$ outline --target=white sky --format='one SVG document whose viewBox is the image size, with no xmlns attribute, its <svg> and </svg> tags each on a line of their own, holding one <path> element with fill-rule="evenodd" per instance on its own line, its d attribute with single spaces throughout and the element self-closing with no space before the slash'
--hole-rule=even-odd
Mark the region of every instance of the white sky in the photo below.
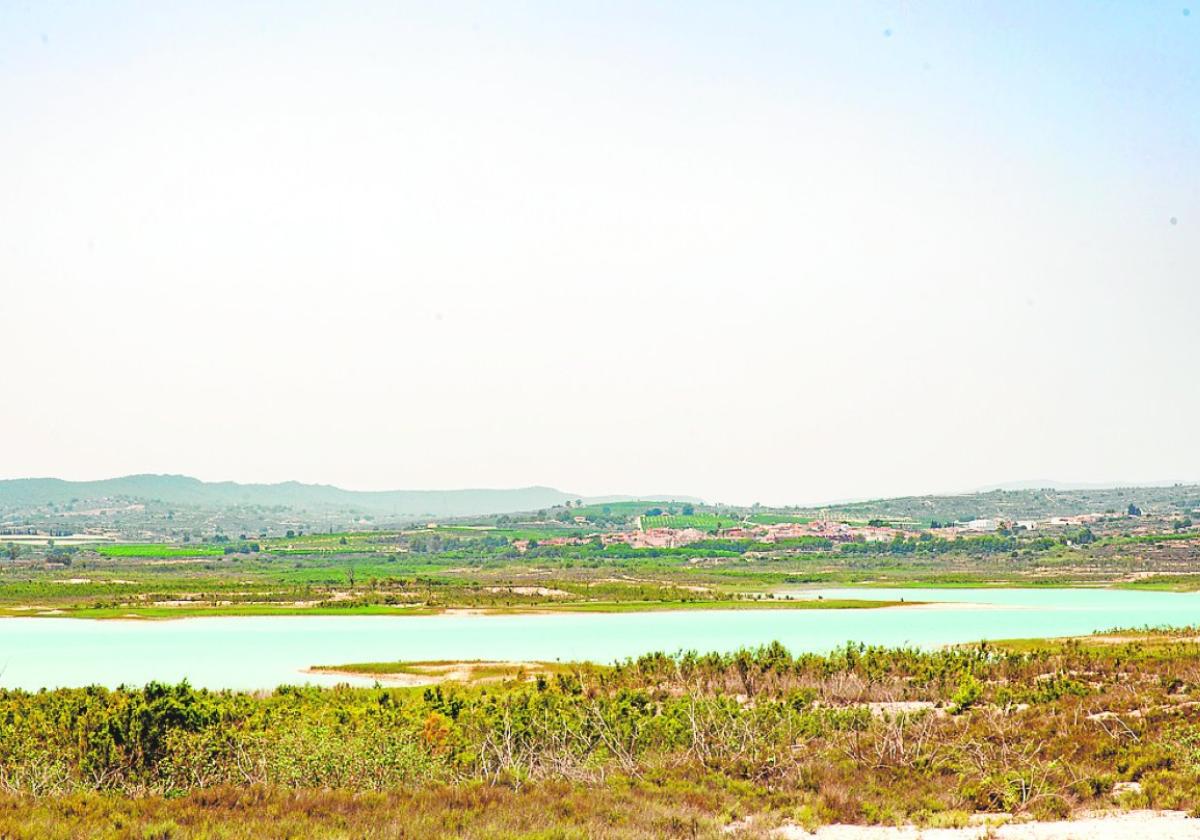
<svg viewBox="0 0 1200 840">
<path fill-rule="evenodd" d="M 212 480 L 325 482 L 361 489 L 550 485 L 579 494 L 673 492 L 732 502 L 792 503 L 968 488 L 1009 480 L 1129 481 L 1200 478 L 1200 328 L 1200 14 L 1183 16 L 1178 5 L 1013 4 L 987 11 L 876 2 L 805 11 L 791 4 L 379 4 L 115 4 L 94 11 L 77 4 L 0 7 L 0 477 L 94 478 L 138 472 L 181 472 Z"/>
</svg>

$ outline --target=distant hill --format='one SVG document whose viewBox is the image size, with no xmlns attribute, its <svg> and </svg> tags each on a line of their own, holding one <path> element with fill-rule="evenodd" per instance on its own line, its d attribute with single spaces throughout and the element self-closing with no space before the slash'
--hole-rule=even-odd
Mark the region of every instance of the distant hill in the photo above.
<svg viewBox="0 0 1200 840">
<path fill-rule="evenodd" d="M 218 508 L 242 505 L 288 508 L 309 511 L 351 511 L 380 516 L 462 516 L 525 511 L 554 506 L 579 496 L 546 487 L 532 487 L 509 489 L 474 489 L 439 491 L 351 491 L 332 486 L 287 482 L 275 484 L 241 484 L 233 482 L 205 482 L 182 475 L 134 475 L 111 479 L 77 482 L 51 478 L 0 480 L 0 508 L 67 503 L 73 500 L 124 499 L 178 505 Z"/>
<path fill-rule="evenodd" d="M 704 504 L 700 498 L 673 494 L 588 497 L 541 486 L 506 489 L 354 491 L 328 485 L 288 482 L 273 484 L 241 484 L 233 482 L 205 482 L 185 475 L 143 475 L 80 482 L 51 478 L 0 480 L 0 509 L 7 509 L 110 500 L 159 503 L 170 506 L 216 509 L 251 507 L 312 513 L 399 519 L 442 518 L 519 513 L 548 508 L 581 498 L 587 505 L 636 501 Z M 857 519 L 892 518 L 948 522 L 978 518 L 1018 519 L 1124 510 L 1132 503 L 1148 513 L 1190 512 L 1200 508 L 1200 484 L 1180 484 L 1165 486 L 998 489 L 964 494 L 937 494 L 835 503 L 792 510 L 810 515 L 826 512 L 836 517 Z"/>
<path fill-rule="evenodd" d="M 704 500 L 699 497 L 677 494 L 644 494 L 640 495 L 614 495 L 587 497 L 583 497 L 583 501 L 589 505 L 600 505 L 614 503 L 639 502 L 674 503 L 685 503 L 697 505 L 704 505 Z"/>
<path fill-rule="evenodd" d="M 507 489 L 352 491 L 329 485 L 288 482 L 272 484 L 241 484 L 234 482 L 206 482 L 188 476 L 145 474 L 94 481 L 70 481 L 54 478 L 0 479 L 0 509 L 38 506 L 50 503 L 61 505 L 74 501 L 125 500 L 204 508 L 227 508 L 237 506 L 252 506 L 312 512 L 343 512 L 395 517 L 452 517 L 524 512 L 548 508 L 581 498 L 590 503 L 635 499 L 703 503 L 700 498 L 678 495 L 610 496 L 589 498 L 541 486 Z"/>
<path fill-rule="evenodd" d="M 834 517 L 861 518 L 909 518 L 922 522 L 934 520 L 949 522 L 979 518 L 1026 519 L 1089 513 L 1122 512 L 1132 503 L 1147 513 L 1189 512 L 1200 507 L 1200 484 L 1176 484 L 1167 486 L 1102 487 L 1000 489 L 971 493 L 916 496 L 839 503 L 806 509 L 813 514 L 824 510 Z"/>
<path fill-rule="evenodd" d="M 1086 490 L 1110 490 L 1116 488 L 1165 488 L 1194 485 L 1196 482 L 1184 482 L 1172 480 L 1129 482 L 1076 482 L 1045 479 L 1017 481 L 979 487 L 967 492 L 974 493 L 985 493 L 998 490 L 1008 491 L 1019 490 L 1058 490 L 1063 491 Z"/>
</svg>

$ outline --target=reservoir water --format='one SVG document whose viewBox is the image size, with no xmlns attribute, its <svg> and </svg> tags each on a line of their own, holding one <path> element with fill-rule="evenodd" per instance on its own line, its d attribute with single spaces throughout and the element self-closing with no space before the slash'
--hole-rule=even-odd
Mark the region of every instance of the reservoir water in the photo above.
<svg viewBox="0 0 1200 840">
<path fill-rule="evenodd" d="M 1093 589 L 868 589 L 794 590 L 792 597 L 859 598 L 936 602 L 930 605 L 858 610 L 755 610 L 497 615 L 445 615 L 422 617 L 223 617 L 152 621 L 104 621 L 43 618 L 0 618 L 0 688 L 37 688 L 97 684 L 110 686 L 188 679 L 192 684 L 214 688 L 259 689 L 306 682 L 326 684 L 348 680 L 302 673 L 309 665 L 377 661 L 445 659 L 584 660 L 607 662 L 656 650 L 729 650 L 778 640 L 794 651 L 823 652 L 848 641 L 929 647 L 985 639 L 1064 636 L 1120 627 L 1200 624 L 1200 594 Z"/>
</svg>

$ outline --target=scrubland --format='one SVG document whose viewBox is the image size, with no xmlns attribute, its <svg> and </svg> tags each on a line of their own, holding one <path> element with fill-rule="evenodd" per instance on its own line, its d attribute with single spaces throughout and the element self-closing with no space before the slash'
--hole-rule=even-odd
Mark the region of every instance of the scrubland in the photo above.
<svg viewBox="0 0 1200 840">
<path fill-rule="evenodd" d="M 611 667 L 581 665 L 507 680 L 416 688 L 281 688 L 268 694 L 201 691 L 185 685 L 0 692 L 0 837 L 636 837 L 767 836 L 779 826 L 814 827 L 827 823 L 962 826 L 980 813 L 1050 820 L 1106 808 L 1200 809 L 1200 650 L 1191 631 L 1110 634 L 1094 639 L 976 646 L 932 652 L 848 646 L 828 655 L 793 656 L 777 644 L 730 654 L 652 654 Z"/>
</svg>

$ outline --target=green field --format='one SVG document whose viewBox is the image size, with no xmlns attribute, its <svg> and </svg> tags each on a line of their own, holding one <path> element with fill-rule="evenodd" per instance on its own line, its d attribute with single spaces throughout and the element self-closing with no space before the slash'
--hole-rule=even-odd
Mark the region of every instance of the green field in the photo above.
<svg viewBox="0 0 1200 840">
<path fill-rule="evenodd" d="M 642 516 L 641 521 L 643 529 L 658 528 L 672 528 L 676 529 L 693 528 L 705 531 L 712 532 L 722 528 L 731 528 L 741 524 L 737 518 L 728 516 L 720 517 L 710 514 L 695 514 L 691 515 L 672 515 Z"/>
<path fill-rule="evenodd" d="M 659 501 L 634 500 L 630 501 L 617 501 L 584 505 L 570 509 L 571 513 L 588 517 L 599 516 L 622 516 L 631 517 L 639 515 L 650 509 L 666 507 L 670 504 Z"/>
<path fill-rule="evenodd" d="M 803 524 L 812 521 L 812 517 L 795 514 L 763 513 L 757 513 L 751 515 L 748 519 L 749 522 L 760 525 L 770 525 L 794 523 Z"/>
<path fill-rule="evenodd" d="M 179 546 L 159 544 L 119 544 L 96 546 L 95 551 L 102 556 L 114 558 L 177 558 L 219 556 L 224 553 L 222 548 L 210 546 Z"/>
</svg>

